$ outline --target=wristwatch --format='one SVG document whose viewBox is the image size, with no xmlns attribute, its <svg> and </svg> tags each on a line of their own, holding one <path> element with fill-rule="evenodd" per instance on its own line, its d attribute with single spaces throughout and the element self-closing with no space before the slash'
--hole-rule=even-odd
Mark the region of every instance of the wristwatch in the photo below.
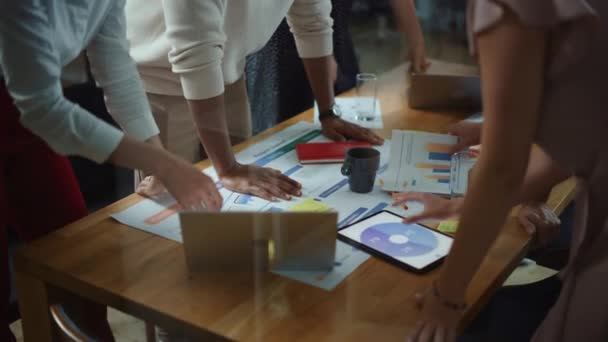
<svg viewBox="0 0 608 342">
<path fill-rule="evenodd" d="M 328 118 L 337 118 L 341 117 L 341 112 L 339 106 L 338 107 L 335 103 L 330 106 L 330 108 L 324 111 L 319 113 L 319 121 L 322 121 Z"/>
</svg>

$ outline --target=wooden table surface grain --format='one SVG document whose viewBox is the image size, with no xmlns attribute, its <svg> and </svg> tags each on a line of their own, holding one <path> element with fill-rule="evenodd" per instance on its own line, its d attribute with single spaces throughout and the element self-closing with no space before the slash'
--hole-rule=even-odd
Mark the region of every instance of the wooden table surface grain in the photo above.
<svg viewBox="0 0 608 342">
<path fill-rule="evenodd" d="M 428 286 L 437 276 L 440 268 L 423 275 L 409 273 L 372 257 L 361 266 L 332 291 L 323 290 L 271 274 L 236 274 L 190 275 L 187 270 L 181 244 L 120 224 L 108 216 L 142 200 L 138 195 L 131 195 L 21 249 L 16 257 L 17 279 L 26 341 L 51 341 L 48 311 L 45 306 L 55 301 L 58 293 L 67 291 L 113 307 L 159 325 L 182 329 L 196 336 L 198 340 L 289 341 L 402 341 L 419 316 L 414 306 L 413 295 Z M 529 238 L 511 218 L 480 268 L 470 288 L 468 296 L 469 307 L 463 318 L 463 324 L 472 318 L 518 264 L 527 251 Z M 463 114 L 423 112 L 409 109 L 407 105 L 405 67 L 401 66 L 380 77 L 378 94 L 380 98 L 386 128 L 377 132 L 388 138 L 392 128 L 425 130 L 443 132 L 449 124 L 467 116 Z M 575 182 L 571 179 L 555 187 L 548 204 L 559 213 L 570 202 L 574 194 Z M 311 109 L 235 147 L 240 150 L 300 120 L 312 121 Z M 475 68 L 434 61 L 431 73 L 475 74 Z M 197 164 L 202 168 L 210 165 L 208 160 Z"/>
</svg>

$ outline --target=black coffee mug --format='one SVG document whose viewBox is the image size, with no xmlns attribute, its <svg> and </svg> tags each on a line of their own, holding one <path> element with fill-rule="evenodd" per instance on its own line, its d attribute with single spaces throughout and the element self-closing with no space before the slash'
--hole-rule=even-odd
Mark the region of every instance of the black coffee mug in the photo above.
<svg viewBox="0 0 608 342">
<path fill-rule="evenodd" d="M 367 193 L 373 190 L 376 175 L 380 162 L 380 152 L 374 148 L 364 147 L 350 148 L 346 153 L 344 162 L 341 171 L 343 175 L 348 176 L 350 190 L 357 193 Z"/>
</svg>

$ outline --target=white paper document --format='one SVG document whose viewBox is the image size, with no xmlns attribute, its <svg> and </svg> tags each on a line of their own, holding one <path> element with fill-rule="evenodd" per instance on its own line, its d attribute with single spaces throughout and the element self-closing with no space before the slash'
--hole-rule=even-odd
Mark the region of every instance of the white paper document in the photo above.
<svg viewBox="0 0 608 342">
<path fill-rule="evenodd" d="M 359 113 L 359 106 L 361 99 L 357 97 L 346 97 L 342 98 L 336 98 L 335 102 L 339 109 L 340 110 L 341 118 L 345 120 L 359 125 L 363 127 L 374 129 L 380 129 L 384 128 L 382 116 L 382 110 L 380 105 L 380 101 L 376 98 L 375 109 L 375 120 L 369 121 L 363 121 L 356 118 Z M 316 125 L 321 125 L 318 118 L 319 112 L 318 108 L 315 102 L 314 113 L 314 121 Z"/>
<path fill-rule="evenodd" d="M 389 168 L 385 177 L 383 189 L 389 191 L 416 191 L 443 194 L 450 194 L 451 155 L 448 149 L 457 142 L 457 137 L 449 135 L 415 131 L 393 130 Z"/>
<path fill-rule="evenodd" d="M 348 179 L 340 173 L 341 164 L 321 164 L 305 165 L 299 164 L 295 149 L 297 143 L 328 141 L 314 124 L 301 122 L 291 126 L 237 154 L 236 158 L 240 163 L 271 167 L 296 180 L 303 185 L 303 196 L 289 201 L 270 202 L 253 196 L 232 192 L 221 187 L 214 168 L 208 168 L 203 171 L 216 181 L 223 200 L 222 211 L 259 212 L 322 211 L 326 209 L 338 212 L 338 226 L 343 226 L 382 210 L 387 209 L 403 216 L 419 213 L 423 208 L 421 204 L 416 202 L 408 203 L 408 209 L 391 206 L 392 198 L 380 185 L 388 167 L 390 141 L 386 141 L 384 145 L 376 148 L 381 152 L 381 162 L 376 184 L 372 192 L 365 194 L 354 193 L 349 190 Z M 180 209 L 176 202 L 169 194 L 165 193 L 158 198 L 143 200 L 121 212 L 111 215 L 119 222 L 178 242 L 182 241 L 178 214 Z M 320 283 L 316 279 L 312 272 L 280 273 L 286 276 L 324 288 L 332 288 L 368 258 L 366 254 L 353 256 L 352 248 L 341 248 L 336 249 L 336 261 L 340 263 L 324 279 L 331 279 Z"/>
<path fill-rule="evenodd" d="M 470 171 L 471 171 L 477 160 L 477 154 L 467 151 L 457 153 L 452 156 L 452 161 L 450 177 L 450 187 L 452 196 L 464 196 L 468 188 Z"/>
</svg>

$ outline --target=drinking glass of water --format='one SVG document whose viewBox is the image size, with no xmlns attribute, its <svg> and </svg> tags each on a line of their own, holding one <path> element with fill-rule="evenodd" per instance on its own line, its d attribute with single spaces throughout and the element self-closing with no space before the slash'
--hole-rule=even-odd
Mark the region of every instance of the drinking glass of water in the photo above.
<svg viewBox="0 0 608 342">
<path fill-rule="evenodd" d="M 377 96 L 377 77 L 375 74 L 367 73 L 361 73 L 356 76 L 357 83 L 356 90 L 358 101 L 355 120 L 367 122 L 376 120 L 377 114 L 376 102 Z"/>
</svg>

